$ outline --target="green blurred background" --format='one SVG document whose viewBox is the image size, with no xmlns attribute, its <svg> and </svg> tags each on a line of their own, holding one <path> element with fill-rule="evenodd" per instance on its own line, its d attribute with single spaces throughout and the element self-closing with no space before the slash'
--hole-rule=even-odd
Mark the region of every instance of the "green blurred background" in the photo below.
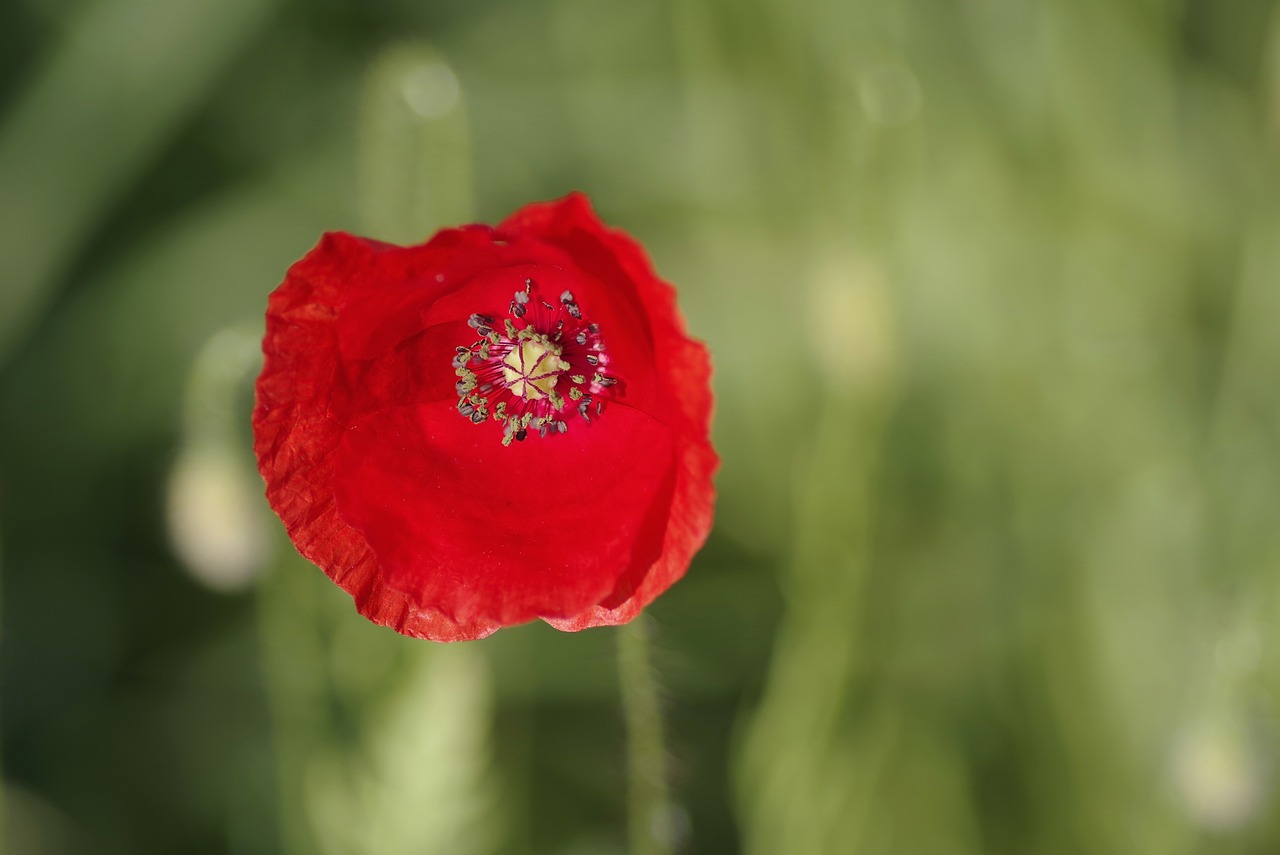
<svg viewBox="0 0 1280 855">
<path fill-rule="evenodd" d="M 265 296 L 326 228 L 412 242 L 457 221 L 495 221 L 526 202 L 587 190 L 604 218 L 641 238 L 715 356 L 721 496 L 716 530 L 688 576 L 650 610 L 664 694 L 680 850 L 699 853 L 1090 853 L 1280 853 L 1277 778 L 1280 602 L 1280 8 L 1270 0 L 446 0 L 9 0 L 0 6 L 0 609 L 3 838 L 8 853 L 619 853 L 625 850 L 626 763 L 612 629 L 564 636 L 539 623 L 448 648 L 409 640 L 363 622 L 340 591 L 292 552 L 261 498 L 246 428 Z"/>
</svg>

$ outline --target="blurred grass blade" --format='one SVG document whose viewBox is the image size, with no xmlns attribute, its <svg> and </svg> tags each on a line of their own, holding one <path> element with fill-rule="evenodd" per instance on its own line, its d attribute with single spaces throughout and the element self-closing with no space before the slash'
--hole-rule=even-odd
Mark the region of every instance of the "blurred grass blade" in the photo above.
<svg viewBox="0 0 1280 855">
<path fill-rule="evenodd" d="M 308 807 L 321 851 L 335 855 L 359 855 L 363 853 L 450 853 L 454 855 L 481 855 L 494 851 L 500 829 L 494 822 L 494 797 L 489 776 L 489 735 L 492 695 L 488 665 L 478 648 L 463 646 L 423 648 L 408 653 L 408 670 L 390 696 L 372 705 L 366 740 L 357 753 L 324 752 L 314 760 L 306 782 Z"/>
<path fill-rule="evenodd" d="M 67 37 L 37 71 L 0 128 L 0 255 L 5 261 L 5 287 L 0 290 L 0 363 L 44 306 L 59 277 L 70 267 L 81 243 L 114 200 L 155 156 L 183 119 L 187 117 L 274 6 L 274 0 L 96 0 L 69 26 Z"/>
<path fill-rule="evenodd" d="M 852 403 L 828 399 L 819 418 L 808 461 L 797 483 L 795 550 L 786 579 L 789 607 L 778 633 L 764 696 L 751 723 L 738 768 L 740 813 L 746 853 L 819 853 L 831 851 L 826 843 L 837 824 L 852 846 L 858 842 L 859 821 L 869 815 L 874 802 L 876 768 L 890 747 L 885 741 L 896 728 L 861 728 L 857 758 L 846 757 L 850 735 L 842 725 L 859 670 L 858 653 L 862 591 L 867 571 L 866 553 L 868 500 L 877 444 L 865 438 L 876 427 Z"/>
<path fill-rule="evenodd" d="M 473 215 L 471 158 L 469 127 L 460 84 L 454 72 L 430 47 L 405 43 L 385 50 L 373 64 L 365 84 L 360 129 L 359 175 L 360 179 L 359 202 L 363 227 L 371 235 L 390 242 L 409 243 L 422 241 L 439 227 L 469 222 Z"/>
<path fill-rule="evenodd" d="M 47 303 L 59 277 L 69 269 L 81 245 L 113 202 L 155 157 L 183 120 L 192 114 L 211 85 L 267 17 L 276 0 L 98 0 L 87 5 L 69 26 L 65 37 L 34 73 L 0 128 L 0 257 L 5 260 L 5 282 L 0 291 L 0 363 Z"/>
<path fill-rule="evenodd" d="M 502 831 L 491 770 L 492 684 L 488 662 L 477 647 L 462 645 L 444 646 L 402 637 L 355 615 L 349 597 L 294 554 L 261 583 L 259 600 L 267 689 L 272 709 L 278 775 L 281 848 L 284 853 L 342 855 L 376 852 L 390 855 L 441 852 L 476 855 L 499 851 Z"/>
</svg>

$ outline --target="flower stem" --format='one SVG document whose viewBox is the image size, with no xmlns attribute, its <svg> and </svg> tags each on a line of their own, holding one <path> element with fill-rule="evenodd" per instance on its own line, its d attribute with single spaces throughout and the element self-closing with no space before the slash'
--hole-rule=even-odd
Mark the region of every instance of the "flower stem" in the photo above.
<svg viewBox="0 0 1280 855">
<path fill-rule="evenodd" d="M 673 815 L 667 781 L 667 768 L 662 716 L 659 703 L 657 686 L 650 658 L 650 627 L 646 617 L 642 615 L 620 629 L 618 639 L 619 677 L 627 731 L 628 759 L 628 818 L 631 855 L 670 855 L 674 851 L 672 819 Z"/>
</svg>

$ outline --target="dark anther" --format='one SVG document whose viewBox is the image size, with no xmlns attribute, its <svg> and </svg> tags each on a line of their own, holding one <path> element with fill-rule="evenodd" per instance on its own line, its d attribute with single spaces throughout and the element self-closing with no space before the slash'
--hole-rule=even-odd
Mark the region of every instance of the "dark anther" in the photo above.
<svg viewBox="0 0 1280 855">
<path fill-rule="evenodd" d="M 587 333 L 584 331 L 579 333 L 576 339 L 577 344 L 581 345 L 585 345 L 587 341 Z"/>
<path fill-rule="evenodd" d="M 559 420 L 554 423 L 556 428 L 557 432 L 563 434 L 567 432 L 568 428 L 566 423 L 563 420 Z"/>
<path fill-rule="evenodd" d="M 455 385 L 455 389 L 458 395 L 464 395 L 470 390 L 471 386 L 468 380 L 459 380 Z"/>
<path fill-rule="evenodd" d="M 521 442 L 525 440 L 527 436 L 527 430 L 523 429 L 519 429 L 514 435 L 516 440 Z"/>
<path fill-rule="evenodd" d="M 475 412 L 475 408 L 471 404 L 463 402 L 458 405 L 458 409 L 461 414 L 465 416 L 471 416 Z"/>
<path fill-rule="evenodd" d="M 517 318 L 522 318 L 526 312 L 526 308 L 522 301 L 516 300 L 510 305 L 510 313 Z M 523 296 L 521 294 L 517 296 Z"/>
<path fill-rule="evenodd" d="M 471 421 L 475 424 L 479 424 L 483 422 L 485 418 L 484 414 L 478 411 L 474 411 L 470 416 Z"/>
<path fill-rule="evenodd" d="M 587 331 L 594 335 L 599 333 L 599 324 L 593 323 L 587 326 Z"/>
<path fill-rule="evenodd" d="M 586 360 L 590 365 L 595 366 L 599 364 L 599 359 L 595 354 L 590 354 L 586 356 Z"/>
</svg>

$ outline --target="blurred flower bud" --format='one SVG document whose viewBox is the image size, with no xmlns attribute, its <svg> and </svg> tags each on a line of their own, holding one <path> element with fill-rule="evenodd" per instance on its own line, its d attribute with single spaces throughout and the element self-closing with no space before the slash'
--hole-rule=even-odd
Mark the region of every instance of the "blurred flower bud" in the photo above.
<svg viewBox="0 0 1280 855">
<path fill-rule="evenodd" d="M 167 511 L 170 536 L 177 555 L 194 578 L 213 590 L 234 591 L 247 587 L 261 571 L 268 559 L 269 541 L 261 482 L 253 469 L 247 434 L 247 383 L 262 361 L 258 347 L 258 326 L 221 329 L 203 347 L 194 364 L 187 384 L 182 445 L 169 477 Z"/>
<path fill-rule="evenodd" d="M 1257 816 L 1270 791 L 1270 761 L 1258 734 L 1237 716 L 1224 711 L 1203 718 L 1190 724 L 1175 741 L 1172 758 L 1172 772 L 1174 787 L 1184 809 L 1196 823 L 1206 828 L 1223 831 L 1241 827 Z"/>
<path fill-rule="evenodd" d="M 896 370 L 896 348 L 891 300 L 885 275 L 877 263 L 866 257 L 847 254 L 832 254 L 820 262 L 812 278 L 809 293 L 810 342 L 819 368 L 833 385 L 844 391 L 875 394 L 892 381 Z"/>
<path fill-rule="evenodd" d="M 171 472 L 168 497 L 168 521 L 175 550 L 193 577 L 210 588 L 221 591 L 242 590 L 254 580 L 266 561 L 268 546 L 259 481 L 230 448 L 207 444 L 189 447 L 180 454 Z"/>
</svg>

